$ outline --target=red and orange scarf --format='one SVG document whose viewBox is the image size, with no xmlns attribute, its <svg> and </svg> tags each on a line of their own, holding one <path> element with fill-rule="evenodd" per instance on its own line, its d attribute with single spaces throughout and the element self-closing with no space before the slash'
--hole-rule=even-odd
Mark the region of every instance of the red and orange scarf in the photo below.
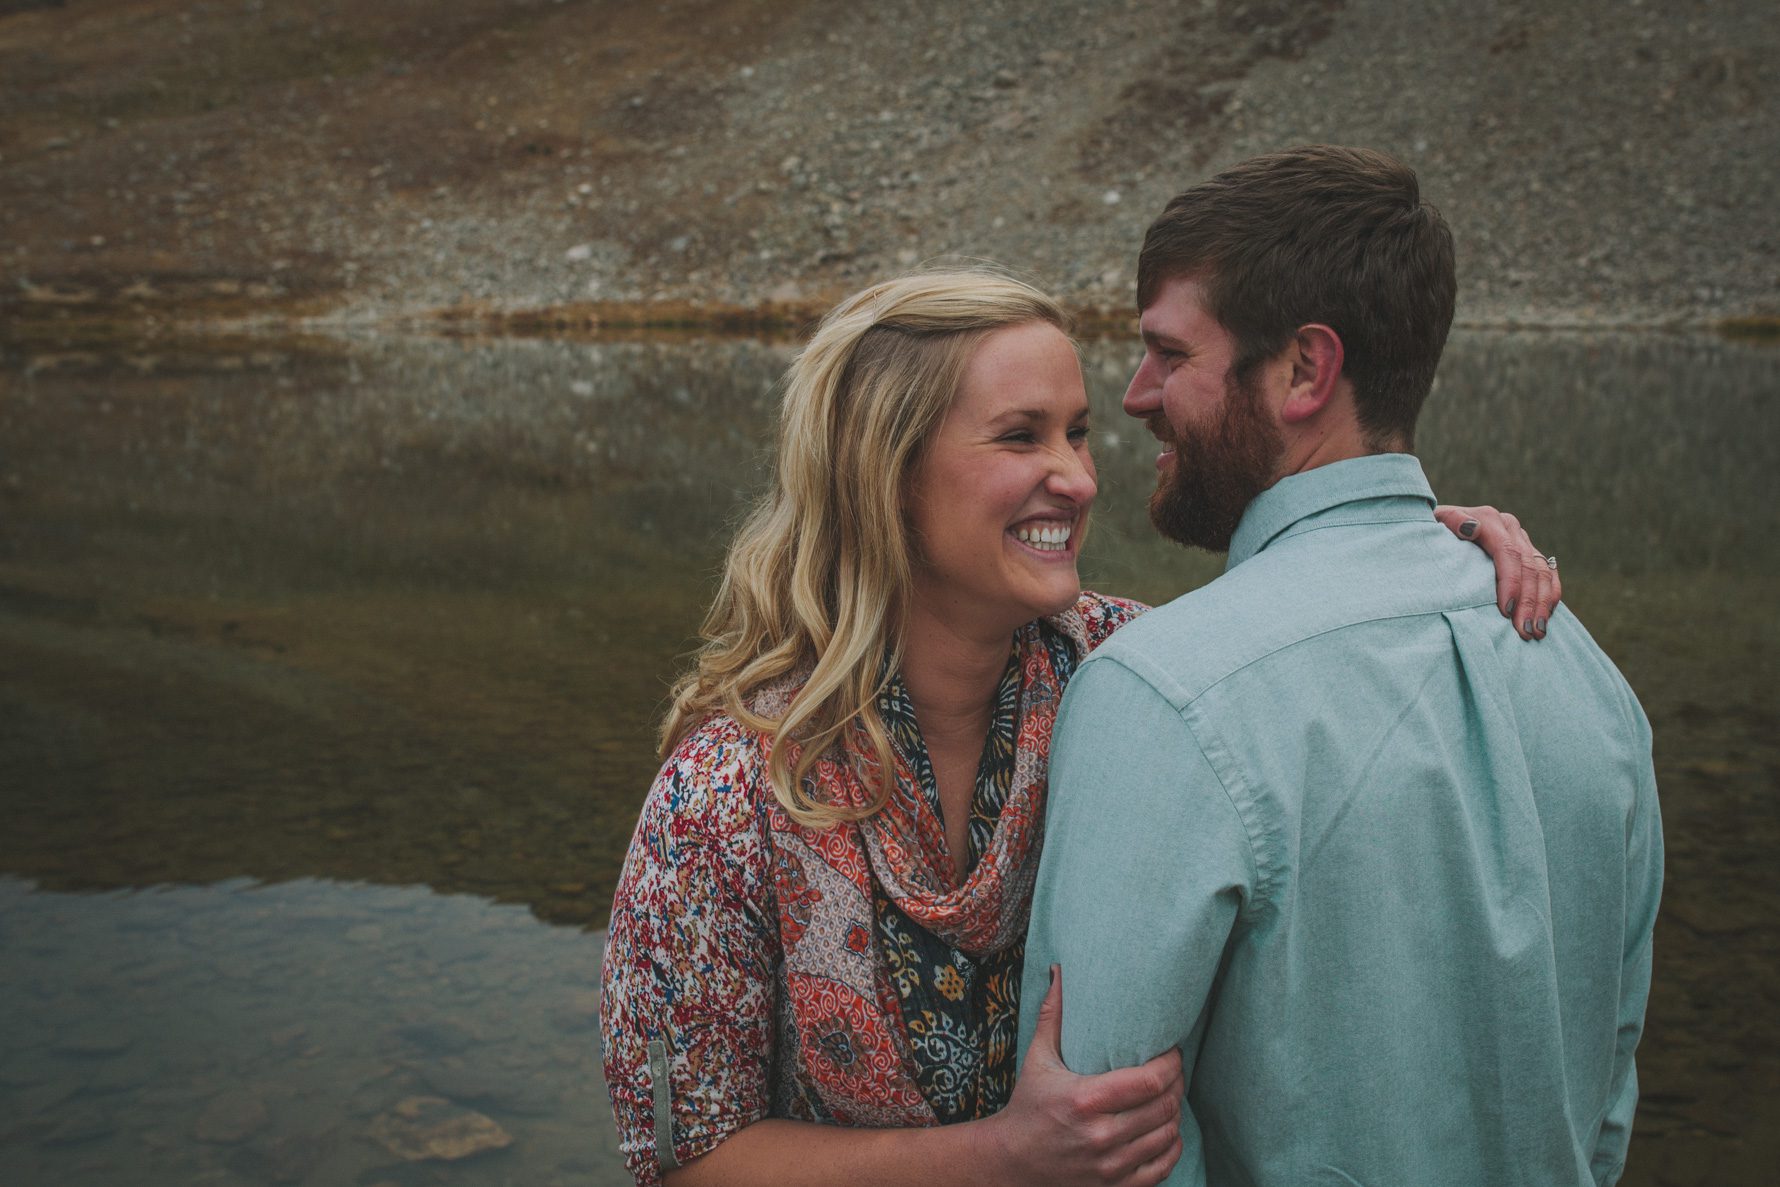
<svg viewBox="0 0 1780 1187">
<path fill-rule="evenodd" d="M 1042 839 L 1042 815 L 1052 727 L 1073 662 L 1060 667 L 1042 635 L 1046 629 L 1063 634 L 1076 661 L 1140 608 L 1131 603 L 1087 595 L 1072 610 L 1022 629 L 1015 638 L 1019 699 L 1013 771 L 1007 797 L 987 847 L 962 885 L 955 878 L 941 823 L 899 747 L 895 753 L 894 785 L 884 808 L 859 823 L 811 830 L 794 822 L 773 799 L 765 804 L 784 957 L 789 1016 L 800 1066 L 790 1070 L 836 1122 L 858 1126 L 907 1127 L 937 1124 L 938 1119 L 917 1085 L 914 1058 L 896 990 L 874 941 L 874 883 L 909 919 L 972 957 L 998 952 L 1024 938 Z M 821 759 L 812 775 L 824 802 L 862 807 L 869 802 L 866 760 L 836 752 Z M 755 709 L 771 717 L 780 714 L 802 681 L 786 680 L 755 693 Z"/>
</svg>

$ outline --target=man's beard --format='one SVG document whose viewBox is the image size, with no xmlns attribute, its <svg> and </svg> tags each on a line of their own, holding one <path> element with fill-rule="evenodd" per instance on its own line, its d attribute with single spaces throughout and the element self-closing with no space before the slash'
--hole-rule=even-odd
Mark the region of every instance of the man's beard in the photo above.
<svg viewBox="0 0 1780 1187">
<path fill-rule="evenodd" d="M 1148 503 L 1151 522 L 1162 535 L 1183 544 L 1216 552 L 1227 551 L 1240 519 L 1250 502 L 1272 484 L 1284 443 L 1277 427 L 1265 415 L 1258 390 L 1253 385 L 1238 383 L 1232 375 L 1227 381 L 1224 415 L 1208 429 L 1190 428 L 1182 436 L 1159 414 L 1150 420 L 1151 431 L 1176 448 L 1173 463 L 1159 475 L 1159 483 Z"/>
</svg>

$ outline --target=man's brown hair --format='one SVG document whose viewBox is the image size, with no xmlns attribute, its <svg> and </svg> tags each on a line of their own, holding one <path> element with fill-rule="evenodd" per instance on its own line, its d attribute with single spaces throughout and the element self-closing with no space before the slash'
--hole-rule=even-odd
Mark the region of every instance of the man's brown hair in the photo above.
<svg viewBox="0 0 1780 1187">
<path fill-rule="evenodd" d="M 1397 439 L 1412 445 L 1415 422 L 1432 381 L 1452 319 L 1456 284 L 1451 232 L 1437 210 L 1421 200 L 1415 172 L 1393 157 L 1376 151 L 1316 144 L 1252 158 L 1176 195 L 1149 228 L 1138 261 L 1138 304 L 1147 308 L 1167 281 L 1191 276 L 1203 284 L 1209 313 L 1236 339 L 1233 379 L 1242 383 L 1256 365 L 1282 351 L 1302 324 L 1321 323 L 1334 328 L 1344 347 L 1343 373 L 1353 382 L 1358 420 L 1375 448 Z"/>
</svg>

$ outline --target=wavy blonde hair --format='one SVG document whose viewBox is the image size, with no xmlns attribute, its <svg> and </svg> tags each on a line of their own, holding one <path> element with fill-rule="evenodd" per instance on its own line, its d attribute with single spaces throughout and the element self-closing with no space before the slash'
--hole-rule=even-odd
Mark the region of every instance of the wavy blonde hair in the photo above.
<svg viewBox="0 0 1780 1187">
<path fill-rule="evenodd" d="M 704 719 L 719 711 L 772 738 L 768 772 L 775 798 L 796 821 L 814 828 L 867 817 L 884 805 L 893 768 L 888 732 L 875 704 L 887 671 L 900 666 L 913 578 L 913 540 L 902 509 L 909 475 L 950 407 L 975 346 L 998 328 L 1040 321 L 1069 333 L 1069 316 L 1046 294 L 1001 272 L 973 269 L 923 272 L 880 283 L 845 299 L 827 314 L 786 375 L 773 485 L 744 521 L 729 550 L 720 587 L 705 621 L 695 667 L 677 682 L 659 738 L 664 759 Z M 866 808 L 851 808 L 821 801 L 806 780 L 820 756 L 843 745 L 873 794 Z M 779 677 L 806 672 L 801 688 L 777 717 L 754 711 L 748 694 Z"/>
</svg>

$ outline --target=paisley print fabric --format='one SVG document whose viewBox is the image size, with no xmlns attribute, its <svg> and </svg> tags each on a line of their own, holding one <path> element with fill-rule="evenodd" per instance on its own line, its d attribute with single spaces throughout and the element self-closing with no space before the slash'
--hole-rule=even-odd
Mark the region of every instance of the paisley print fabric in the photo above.
<svg viewBox="0 0 1780 1187">
<path fill-rule="evenodd" d="M 1052 726 L 1064 686 L 1082 655 L 1143 610 L 1135 603 L 1087 594 L 1070 610 L 1017 633 L 979 772 L 971 810 L 969 869 L 960 884 L 947 851 L 931 769 L 900 679 L 892 679 L 881 705 L 895 745 L 894 787 L 884 808 L 859 824 L 807 830 L 782 813 L 765 774 L 771 741 L 720 715 L 705 722 L 670 755 L 646 800 L 617 891 L 603 972 L 602 1041 L 606 1077 L 626 1161 L 641 1185 L 660 1179 L 650 1046 L 664 1075 L 674 1158 L 684 1163 L 765 1115 L 873 1127 L 930 1125 L 986 1115 L 1005 1105 L 1012 1086 L 1021 955 L 1042 831 L 1043 790 Z M 856 753 L 834 752 L 820 759 L 813 777 L 829 802 L 866 804 L 870 770 Z M 755 708 L 772 715 L 795 695 L 800 681 L 790 680 L 756 691 Z"/>
</svg>

